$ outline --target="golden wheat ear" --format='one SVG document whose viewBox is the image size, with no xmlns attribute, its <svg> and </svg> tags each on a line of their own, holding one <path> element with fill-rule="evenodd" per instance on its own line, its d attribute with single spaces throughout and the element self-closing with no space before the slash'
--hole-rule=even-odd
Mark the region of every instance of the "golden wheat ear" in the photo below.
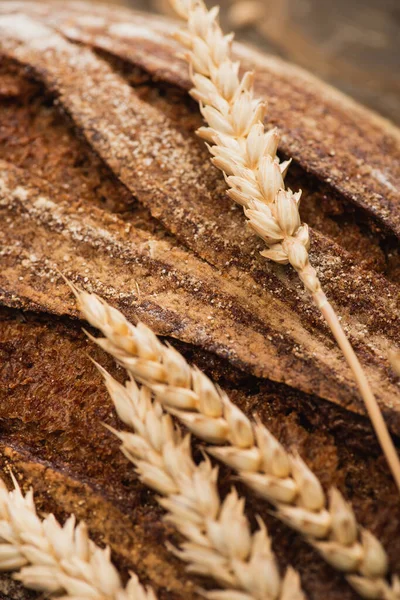
<svg viewBox="0 0 400 600">
<path fill-rule="evenodd" d="M 308 250 L 310 245 L 308 226 L 301 221 L 299 210 L 301 191 L 295 193 L 285 188 L 284 179 L 291 161 L 281 163 L 276 154 L 280 137 L 276 128 L 266 131 L 263 122 L 266 111 L 265 101 L 255 98 L 253 84 L 254 76 L 250 71 L 239 77 L 239 63 L 232 60 L 231 55 L 232 34 L 224 35 L 218 23 L 218 8 L 208 10 L 203 0 L 170 0 L 172 7 L 186 22 L 186 31 L 176 33 L 176 37 L 187 50 L 184 56 L 189 65 L 193 87 L 190 93 L 199 102 L 201 112 L 208 126 L 200 128 L 198 135 L 207 141 L 214 165 L 224 172 L 230 198 L 243 207 L 248 226 L 265 242 L 267 249 L 261 252 L 264 257 L 279 264 L 290 264 L 297 272 L 305 287 L 322 313 L 352 372 L 381 446 L 399 490 L 400 486 L 400 461 L 376 400 L 359 361 L 347 338 L 336 314 L 326 297 L 315 270 L 310 263 Z"/>
<path fill-rule="evenodd" d="M 179 426 L 174 426 L 170 415 L 164 410 L 159 402 L 153 400 L 151 390 L 145 386 L 139 387 L 132 379 L 123 386 L 100 366 L 100 371 L 119 417 L 130 431 L 120 431 L 107 427 L 121 442 L 121 451 L 135 465 L 137 474 L 143 483 L 162 496 L 157 500 L 166 511 L 165 520 L 179 531 L 185 540 L 178 549 L 168 545 L 169 551 L 188 564 L 187 571 L 212 578 L 223 590 L 202 591 L 202 595 L 210 600 L 264 600 L 268 598 L 276 600 L 305 600 L 297 573 L 289 568 L 283 578 L 280 574 L 266 527 L 262 520 L 258 518 L 258 529 L 252 534 L 249 522 L 244 512 L 244 499 L 239 497 L 234 488 L 222 501 L 217 485 L 218 469 L 214 467 L 206 455 L 198 465 L 192 459 L 189 435 L 184 436 Z"/>
<path fill-rule="evenodd" d="M 348 582 L 363 597 L 375 600 L 386 598 L 400 600 L 400 581 L 395 575 L 391 582 L 387 579 L 388 557 L 379 540 L 359 526 L 351 507 L 336 489 L 331 489 L 328 502 L 319 480 L 299 456 L 290 454 L 257 418 L 252 423 L 241 410 L 231 402 L 227 394 L 198 369 L 189 365 L 184 357 L 170 346 L 163 344 L 148 327 L 131 325 L 123 315 L 92 294 L 82 294 L 79 300 L 84 318 L 91 318 L 93 302 L 100 308 L 97 314 L 98 327 L 106 337 L 93 339 L 124 367 L 132 379 L 123 387 L 106 374 L 106 383 L 120 418 L 131 427 L 141 429 L 143 424 L 133 420 L 133 414 L 139 413 L 144 421 L 149 411 L 159 411 L 162 406 L 182 422 L 194 435 L 216 447 L 207 451 L 238 472 L 242 480 L 252 489 L 276 508 L 275 516 L 305 536 L 306 541 L 318 550 L 322 557 L 334 568 L 344 573 Z M 123 446 L 125 454 L 135 462 L 137 447 L 132 440 L 132 450 Z M 132 433 L 119 433 L 121 441 L 129 440 Z M 133 379 L 146 384 L 140 391 Z M 152 393 L 160 406 L 151 403 Z M 140 394 L 146 395 L 146 401 L 140 400 Z M 121 330 L 129 333 L 121 335 Z"/>
<path fill-rule="evenodd" d="M 37 515 L 32 489 L 24 496 L 13 474 L 10 474 L 15 488 L 9 492 L 4 482 L 0 477 L 0 527 L 2 540 L 0 546 L 0 571 L 14 571 L 14 578 L 22 583 L 24 587 L 41 592 L 50 597 L 62 597 L 67 600 L 79 597 L 90 597 L 99 600 L 157 600 L 154 592 L 141 586 L 136 575 L 132 573 L 127 585 L 123 586 L 121 578 L 110 560 L 110 548 L 101 548 L 91 541 L 85 524 L 81 521 L 77 526 L 75 516 L 71 515 L 62 526 L 51 513 L 42 519 Z"/>
</svg>

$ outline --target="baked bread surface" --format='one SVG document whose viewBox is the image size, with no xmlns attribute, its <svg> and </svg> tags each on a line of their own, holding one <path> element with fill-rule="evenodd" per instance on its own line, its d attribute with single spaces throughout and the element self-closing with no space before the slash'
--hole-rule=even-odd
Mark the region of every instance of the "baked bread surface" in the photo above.
<svg viewBox="0 0 400 600">
<path fill-rule="evenodd" d="M 210 163 L 206 147 L 193 133 L 202 121 L 187 93 L 189 85 L 186 67 L 176 56 L 178 48 L 171 36 L 176 23 L 119 9 L 73 3 L 67 8 L 55 4 L 10 2 L 0 7 L 0 209 L 2 214 L 0 270 L 1 316 L 1 460 L 3 468 L 12 468 L 26 486 L 33 484 L 42 511 L 54 511 L 61 518 L 71 511 L 87 521 L 94 539 L 110 544 L 120 569 L 132 568 L 164 598 L 192 598 L 202 581 L 187 577 L 183 566 L 165 551 L 166 540 L 177 542 L 152 494 L 143 487 L 102 423 L 118 424 L 106 392 L 87 352 L 121 379 L 124 374 L 83 336 L 73 298 L 58 271 L 117 306 L 132 320 L 142 319 L 183 351 L 186 356 L 217 380 L 250 417 L 256 411 L 283 443 L 298 450 L 327 487 L 336 484 L 353 503 L 359 521 L 381 539 L 390 556 L 394 573 L 400 570 L 399 508 L 397 495 L 349 373 L 324 324 L 292 272 L 259 258 L 260 241 L 245 229 L 241 211 L 226 198 L 224 178 Z M 270 100 L 270 124 L 277 124 L 283 132 L 281 154 L 294 157 L 290 187 L 303 189 L 302 217 L 312 228 L 312 260 L 365 367 L 393 434 L 400 434 L 399 384 L 386 359 L 399 340 L 399 133 L 392 125 L 297 68 L 239 45 L 234 48 L 244 67 L 256 69 L 258 92 Z M 272 518 L 264 504 L 247 493 L 249 515 L 259 513 L 267 520 L 281 566 L 291 563 L 301 574 L 309 598 L 354 598 L 354 592 L 299 537 Z M 5 592 L 26 596 L 4 575 L 1 585 Z M 228 491 L 232 474 L 222 469 L 222 489 Z"/>
</svg>

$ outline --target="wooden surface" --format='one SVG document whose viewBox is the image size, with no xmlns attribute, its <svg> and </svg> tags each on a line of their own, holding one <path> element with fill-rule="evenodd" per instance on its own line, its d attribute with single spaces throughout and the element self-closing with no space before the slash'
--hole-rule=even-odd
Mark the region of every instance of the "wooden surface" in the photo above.
<svg viewBox="0 0 400 600">
<path fill-rule="evenodd" d="M 250 43 L 265 51 L 271 52 L 305 68 L 370 107 L 396 122 L 400 123 L 400 0 L 218 0 L 211 0 L 210 6 L 217 3 L 221 5 L 222 22 L 226 31 L 235 31 L 237 39 Z M 133 7 L 171 15 L 168 0 L 126 0 Z"/>
</svg>

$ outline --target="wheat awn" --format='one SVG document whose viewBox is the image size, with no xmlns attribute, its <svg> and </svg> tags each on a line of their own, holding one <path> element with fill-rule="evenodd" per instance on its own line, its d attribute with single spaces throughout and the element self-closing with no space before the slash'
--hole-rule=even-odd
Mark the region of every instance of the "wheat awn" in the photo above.
<svg viewBox="0 0 400 600">
<path fill-rule="evenodd" d="M 386 578 L 388 558 L 381 544 L 374 536 L 359 525 L 350 506 L 336 489 L 330 490 L 328 503 L 319 481 L 298 455 L 290 455 L 259 420 L 252 424 L 241 410 L 230 401 L 227 395 L 196 367 L 191 367 L 182 355 L 169 345 L 162 344 L 155 334 L 144 324 L 132 325 L 121 313 L 94 294 L 79 291 L 71 285 L 76 296 L 79 308 L 86 320 L 103 333 L 105 338 L 90 338 L 112 356 L 137 380 L 145 384 L 165 408 L 179 419 L 198 437 L 212 444 L 227 444 L 208 450 L 214 456 L 239 472 L 245 483 L 276 507 L 276 516 L 304 535 L 307 541 L 316 548 L 323 558 L 335 568 L 345 573 L 347 581 L 363 597 L 373 599 L 400 600 L 400 579 L 395 575 L 390 583 Z M 119 415 L 125 421 L 123 412 Z"/>
<path fill-rule="evenodd" d="M 291 160 L 280 163 L 276 154 L 279 141 L 279 134 L 276 128 L 266 131 L 263 123 L 266 112 L 266 103 L 254 97 L 254 73 L 246 72 L 240 79 L 239 74 L 240 63 L 232 61 L 231 54 L 232 34 L 224 35 L 218 23 L 218 6 L 209 11 L 202 0 L 170 0 L 175 12 L 186 21 L 187 27 L 185 31 L 176 32 L 176 37 L 188 51 L 184 56 L 190 66 L 191 79 L 194 86 L 190 93 L 199 102 L 201 112 L 209 127 L 200 127 L 197 134 L 206 140 L 214 164 L 223 172 L 229 188 L 228 194 L 232 200 L 243 206 L 248 225 L 265 243 L 268 249 L 261 252 L 262 256 L 280 264 L 291 263 L 328 324 L 353 374 L 379 441 L 397 485 L 400 491 L 400 461 L 376 400 L 360 363 L 343 329 L 335 312 L 322 289 L 316 272 L 310 263 L 308 253 L 310 242 L 307 224 L 301 222 L 299 210 L 301 191 L 294 193 L 289 189 L 285 189 L 284 178 Z"/>
</svg>

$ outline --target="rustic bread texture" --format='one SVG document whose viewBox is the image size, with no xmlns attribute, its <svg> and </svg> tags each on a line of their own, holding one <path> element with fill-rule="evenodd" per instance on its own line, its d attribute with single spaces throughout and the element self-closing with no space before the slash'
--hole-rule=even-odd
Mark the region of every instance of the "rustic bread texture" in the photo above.
<svg viewBox="0 0 400 600">
<path fill-rule="evenodd" d="M 7 56 L 30 68 L 56 96 L 58 104 L 70 115 L 75 125 L 128 189 L 175 235 L 205 260 L 245 287 L 245 280 L 253 279 L 248 288 L 260 306 L 259 296 L 268 304 L 268 321 L 263 310 L 263 318 L 271 330 L 267 358 L 254 347 L 254 373 L 282 381 L 338 402 L 354 410 L 363 410 L 351 376 L 324 325 L 308 300 L 300 302 L 301 286 L 289 270 L 267 262 L 258 255 L 257 249 L 263 247 L 251 232 L 245 231 L 240 210 L 234 210 L 226 197 L 223 179 L 208 161 L 203 147 L 179 121 L 145 100 L 103 61 L 90 51 L 69 43 L 51 29 L 29 17 L 20 14 L 2 17 L 0 28 L 4 34 L 2 45 Z M 396 289 L 383 277 L 360 268 L 346 251 L 319 232 L 314 232 L 313 263 L 318 267 L 321 281 L 336 305 L 355 347 L 365 356 L 367 374 L 394 430 L 399 431 L 396 387 L 391 383 L 386 354 L 399 336 L 399 322 L 394 317 L 398 300 Z M 8 204 L 19 183 L 4 184 L 3 203 Z M 218 323 L 213 310 L 205 337 L 211 336 Z M 240 350 L 230 352 L 234 361 Z M 238 360 L 246 364 L 246 359 L 239 355 Z"/>
<path fill-rule="evenodd" d="M 143 580 L 152 582 L 162 598 L 194 598 L 194 588 L 179 562 L 167 555 L 164 544 L 172 531 L 160 521 L 161 513 L 152 496 L 137 481 L 113 437 L 102 428 L 101 421 L 116 424 L 103 384 L 86 356 L 87 350 L 111 370 L 111 361 L 83 340 L 73 299 L 55 268 L 114 304 L 132 319 L 141 318 L 162 334 L 184 343 L 185 354 L 231 390 L 231 396 L 250 416 L 255 409 L 283 443 L 297 447 L 327 487 L 335 483 L 354 504 L 358 519 L 381 538 L 391 558 L 393 570 L 399 572 L 399 510 L 396 492 L 365 418 L 363 405 L 331 337 L 291 272 L 258 258 L 258 240 L 243 228 L 242 214 L 225 197 L 225 183 L 192 131 L 202 122 L 187 94 L 187 69 L 175 56 L 176 46 L 169 36 L 174 26 L 164 20 L 74 3 L 66 9 L 47 4 L 10 2 L 0 7 L 0 204 L 1 220 L 0 293 L 5 308 L 1 312 L 2 388 L 5 397 L 1 398 L 2 460 L 36 488 L 41 507 L 62 515 L 71 510 L 87 520 L 93 536 L 110 544 L 122 569 L 133 566 Z M 257 68 L 259 91 L 271 99 L 270 120 L 284 130 L 282 152 L 296 157 L 291 186 L 304 188 L 304 217 L 313 227 L 313 261 L 367 371 L 393 432 L 400 434 L 400 403 L 398 381 L 388 366 L 387 351 L 398 343 L 400 203 L 396 185 L 398 181 L 399 134 L 392 126 L 301 71 L 286 64 L 237 46 L 239 58 Z M 261 503 L 249 497 L 249 511 L 261 513 L 268 520 L 282 566 L 289 562 L 301 572 L 309 598 L 352 598 L 355 594 L 297 536 L 272 520 Z M 223 472 L 223 489 L 229 489 L 229 472 Z"/>
<path fill-rule="evenodd" d="M 60 518 L 73 509 L 79 518 L 85 518 L 96 540 L 110 543 L 117 563 L 121 568 L 133 566 L 144 581 L 151 581 L 163 598 L 192 598 L 194 592 L 181 564 L 167 554 L 164 542 L 173 540 L 171 529 L 161 522 L 161 512 L 152 495 L 137 481 L 131 466 L 118 450 L 118 441 L 102 427 L 102 421 L 117 427 L 116 418 L 99 375 L 89 359 L 87 352 L 120 379 L 122 374 L 102 352 L 86 341 L 79 324 L 66 320 L 3 309 L 1 327 L 1 347 L 3 391 L 1 397 L 1 464 L 10 466 L 26 485 L 33 483 L 41 509 L 55 511 Z M 277 384 L 246 377 L 212 356 L 181 346 L 190 359 L 203 368 L 226 388 L 234 401 L 250 415 L 255 411 L 287 447 L 296 447 L 326 485 L 336 484 L 353 501 L 358 519 L 380 536 L 389 553 L 393 570 L 400 569 L 398 525 L 400 520 L 397 494 L 370 430 L 362 420 L 353 417 L 349 424 L 348 413 L 322 400 L 316 407 L 315 400 Z M 328 597 L 334 599 L 355 597 L 343 580 L 291 531 L 272 518 L 265 503 L 258 501 L 242 487 L 241 492 L 247 495 L 249 515 L 260 513 L 267 522 L 274 539 L 274 546 L 282 566 L 291 563 L 300 571 L 310 598 Z M 230 490 L 231 474 L 222 470 L 222 492 Z"/>
</svg>

